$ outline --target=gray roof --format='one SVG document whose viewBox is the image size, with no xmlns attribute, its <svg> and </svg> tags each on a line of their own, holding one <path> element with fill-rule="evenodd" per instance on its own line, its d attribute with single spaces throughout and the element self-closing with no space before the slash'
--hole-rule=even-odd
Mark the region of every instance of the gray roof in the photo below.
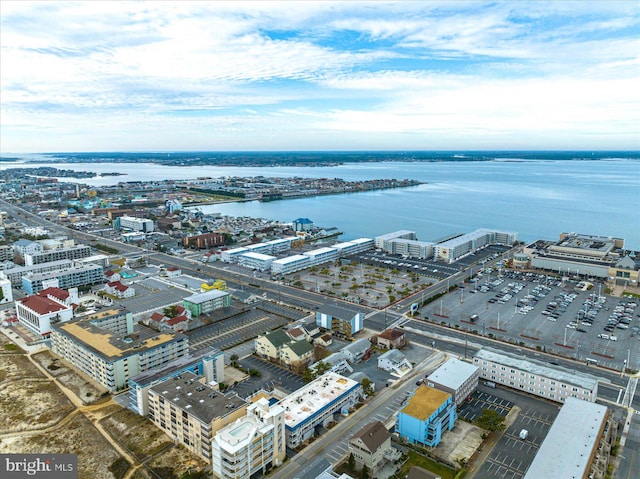
<svg viewBox="0 0 640 479">
<path fill-rule="evenodd" d="M 26 239 L 20 239 L 14 242 L 14 246 L 27 246 L 33 243 L 35 243 L 34 241 Z"/>
<path fill-rule="evenodd" d="M 607 416 L 607 407 L 568 396 L 565 402 L 538 451 L 524 478 L 525 479 L 532 479 L 556 477 L 561 478 L 579 478 L 586 477 L 590 463 L 591 455 L 599 443 L 602 425 Z"/>
<path fill-rule="evenodd" d="M 371 342 L 366 338 L 362 338 L 345 346 L 341 351 L 347 351 L 353 353 L 351 354 L 356 354 L 361 352 L 363 353 L 371 347 Z"/>
<path fill-rule="evenodd" d="M 373 453 L 378 450 L 391 435 L 384 425 L 384 424 L 379 421 L 375 421 L 368 424 L 358 431 L 351 439 L 353 440 L 360 439 L 371 453 Z"/>
<path fill-rule="evenodd" d="M 323 359 L 322 358 L 322 362 L 329 364 L 332 366 L 335 366 L 340 363 L 346 361 L 346 359 L 342 353 L 341 352 L 337 352 L 330 355 Z"/>
<path fill-rule="evenodd" d="M 204 358 L 212 356 L 216 356 L 223 353 L 219 349 L 212 347 L 206 347 L 187 356 L 181 357 L 167 363 L 163 366 L 146 371 L 129 379 L 142 387 L 144 387 L 164 378 L 172 375 L 192 365 L 199 363 Z"/>
<path fill-rule="evenodd" d="M 217 298 L 229 295 L 229 293 L 225 291 L 217 290 L 213 290 L 201 293 L 195 294 L 191 296 L 184 298 L 184 300 L 190 302 L 194 304 L 199 304 Z"/>
<path fill-rule="evenodd" d="M 344 320 L 350 320 L 361 311 L 355 311 L 338 306 L 330 304 L 325 304 L 320 306 L 318 313 L 322 313 L 332 317 L 332 318 Z"/>
<path fill-rule="evenodd" d="M 383 359 L 384 359 L 397 363 L 399 363 L 405 360 L 405 355 L 400 351 L 396 349 L 392 349 L 379 356 L 378 360 Z"/>
<path fill-rule="evenodd" d="M 450 388 L 456 391 L 478 370 L 478 367 L 474 365 L 460 360 L 456 358 L 450 358 L 441 366 L 430 375 L 429 375 L 427 379 L 446 387 Z"/>
<path fill-rule="evenodd" d="M 279 329 L 265 335 L 265 337 L 275 348 L 279 348 L 293 340 L 285 333 L 283 329 Z"/>
<path fill-rule="evenodd" d="M 479 359 L 483 359 L 508 366 L 534 374 L 545 377 L 593 391 L 598 386 L 598 380 L 593 376 L 556 366 L 552 368 L 539 361 L 528 359 L 522 359 L 517 356 L 502 352 L 499 352 L 487 349 L 482 349 L 476 353 L 475 357 Z"/>
<path fill-rule="evenodd" d="M 168 379 L 150 388 L 153 391 L 178 408 L 187 412 L 203 423 L 210 424 L 216 418 L 224 416 L 247 404 L 242 398 L 238 397 L 235 393 L 226 395 L 199 381 L 199 377 L 189 372 L 185 372 L 180 375 Z"/>
<path fill-rule="evenodd" d="M 311 344 L 306 341 L 302 340 L 303 341 L 293 341 L 288 344 L 288 347 L 299 356 L 312 352 L 314 348 Z"/>
</svg>

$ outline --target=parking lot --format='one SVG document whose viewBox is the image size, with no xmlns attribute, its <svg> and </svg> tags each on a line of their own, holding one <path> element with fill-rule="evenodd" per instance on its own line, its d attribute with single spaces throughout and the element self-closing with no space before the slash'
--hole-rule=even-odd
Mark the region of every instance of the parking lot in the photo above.
<svg viewBox="0 0 640 479">
<path fill-rule="evenodd" d="M 249 356 L 239 360 L 239 364 L 246 369 L 255 369 L 261 372 L 261 377 L 251 377 L 232 388 L 232 390 L 242 397 L 247 397 L 261 389 L 270 390 L 276 387 L 282 388 L 288 391 L 292 392 L 298 389 L 304 385 L 301 377 L 283 368 L 253 356 Z"/>
<path fill-rule="evenodd" d="M 512 405 L 514 418 L 512 423 L 508 426 L 491 452 L 474 477 L 481 478 L 519 479 L 523 477 L 530 465 L 559 411 L 559 406 L 524 394 L 500 388 L 487 392 L 487 387 L 481 386 L 478 391 L 482 395 L 488 394 L 491 403 L 498 404 L 502 401 Z M 526 439 L 520 439 L 520 433 L 523 429 L 527 431 Z"/>
<path fill-rule="evenodd" d="M 512 408 L 513 408 L 514 404 L 506 399 L 498 397 L 486 392 L 479 391 L 475 391 L 468 400 L 461 404 L 459 411 L 459 417 L 470 422 L 474 422 L 481 414 L 483 409 L 489 409 L 494 410 L 505 418 Z"/>
<path fill-rule="evenodd" d="M 640 328 L 636 300 L 612 297 L 604 293 L 605 285 L 598 283 L 585 284 L 581 281 L 565 279 L 531 273 L 508 271 L 482 271 L 473 283 L 464 285 L 459 289 L 424 307 L 419 312 L 421 317 L 453 327 L 501 339 L 584 361 L 588 358 L 597 361 L 599 365 L 620 370 L 628 359 L 628 367 L 633 370 L 640 370 Z"/>
</svg>

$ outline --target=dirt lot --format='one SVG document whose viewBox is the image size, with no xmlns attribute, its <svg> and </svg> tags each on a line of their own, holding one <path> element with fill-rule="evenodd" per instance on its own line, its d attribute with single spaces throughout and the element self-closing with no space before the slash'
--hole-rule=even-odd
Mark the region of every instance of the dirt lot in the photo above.
<svg viewBox="0 0 640 479">
<path fill-rule="evenodd" d="M 127 409 L 119 409 L 117 412 L 101 420 L 101 423 L 110 434 L 116 438 L 140 460 L 143 460 L 149 456 L 156 454 L 164 448 L 173 444 L 172 440 L 158 428 L 148 419 L 142 417 Z"/>
<path fill-rule="evenodd" d="M 177 479 L 183 476 L 188 471 L 191 465 L 191 471 L 199 471 L 204 464 L 203 461 L 199 461 L 191 456 L 184 446 L 179 445 L 174 447 L 159 455 L 152 460 L 148 464 L 153 471 L 159 476 L 164 479 Z"/>
<path fill-rule="evenodd" d="M 47 350 L 32 355 L 33 359 L 55 377 L 66 387 L 72 391 L 85 404 L 91 404 L 100 398 L 107 390 L 80 372 L 76 369 L 72 369 L 65 361 L 59 358 Z"/>
<path fill-rule="evenodd" d="M 40 429 L 55 425 L 74 410 L 74 406 L 52 381 L 46 380 L 27 379 L 13 382 L 2 386 L 0 400 L 0 415 L 3 419 L 0 425 L 0 433 Z"/>
<path fill-rule="evenodd" d="M 44 375 L 38 370 L 24 354 L 17 354 L 4 354 L 0 355 L 0 388 L 2 388 L 5 383 L 26 378 L 46 379 Z"/>
<path fill-rule="evenodd" d="M 70 422 L 65 425 L 63 434 L 37 433 L 27 437 L 5 438 L 0 441 L 0 453 L 78 453 L 79 479 L 114 479 L 114 475 L 108 469 L 120 456 L 87 419 L 81 414 L 77 414 Z"/>
<path fill-rule="evenodd" d="M 8 354 L 24 354 L 24 351 L 8 339 L 5 335 L 0 333 L 0 356 Z"/>
</svg>

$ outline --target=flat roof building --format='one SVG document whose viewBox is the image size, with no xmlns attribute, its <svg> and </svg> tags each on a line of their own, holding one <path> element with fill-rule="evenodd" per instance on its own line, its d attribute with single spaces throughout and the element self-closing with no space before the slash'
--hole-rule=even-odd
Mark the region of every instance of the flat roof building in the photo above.
<svg viewBox="0 0 640 479">
<path fill-rule="evenodd" d="M 523 479 L 558 478 L 573 478 L 604 477 L 608 465 L 610 445 L 616 440 L 612 433 L 615 425 L 608 422 L 609 416 L 608 407 L 575 398 L 568 397 L 541 445 L 534 459 L 526 473 Z"/>
<path fill-rule="evenodd" d="M 598 381 L 595 377 L 557 366 L 552 368 L 539 361 L 528 359 L 522 359 L 517 356 L 486 349 L 480 349 L 473 358 L 473 364 L 479 368 L 481 378 L 509 387 L 558 402 L 564 402 L 569 397 L 575 397 L 593 402 L 597 399 Z"/>
<path fill-rule="evenodd" d="M 316 426 L 326 427 L 333 419 L 334 414 L 344 413 L 353 407 L 362 394 L 362 386 L 355 381 L 332 372 L 328 372 L 283 399 L 280 403 L 285 412 L 286 439 L 288 447 L 295 448 L 314 436 Z"/>
<path fill-rule="evenodd" d="M 438 243 L 434 245 L 434 255 L 437 260 L 445 261 L 451 263 L 484 247 L 493 244 L 513 245 L 517 240 L 517 233 L 495 230 L 483 229 L 479 229 L 472 232 Z"/>
<path fill-rule="evenodd" d="M 273 256 L 256 252 L 247 252 L 238 256 L 238 264 L 245 267 L 261 271 L 266 271 L 271 269 L 271 264 L 276 258 Z"/>
<path fill-rule="evenodd" d="M 30 273 L 22 277 L 22 288 L 28 294 L 35 294 L 49 286 L 53 286 L 63 289 L 68 289 L 83 286 L 97 284 L 103 282 L 104 270 L 102 265 L 86 264 L 84 265 L 75 266 L 62 270 L 54 270 L 35 274 Z"/>
<path fill-rule="evenodd" d="M 213 289 L 206 292 L 195 294 L 183 299 L 183 307 L 191 312 L 192 317 L 197 317 L 204 314 L 207 314 L 221 308 L 230 306 L 230 300 L 231 296 L 229 292 Z"/>
<path fill-rule="evenodd" d="M 426 382 L 427 385 L 448 393 L 452 395 L 454 403 L 459 406 L 465 399 L 477 389 L 480 374 L 478 366 L 460 360 L 456 358 L 450 358 L 442 365 L 427 377 Z"/>
<path fill-rule="evenodd" d="M 415 231 L 403 230 L 393 232 L 389 233 L 379 236 L 375 237 L 374 242 L 376 248 L 381 249 L 385 249 L 385 242 L 395 239 L 401 239 L 416 240 L 417 238 Z"/>
<path fill-rule="evenodd" d="M 285 275 L 302 270 L 310 266 L 310 258 L 307 256 L 299 254 L 279 259 L 273 261 L 271 268 L 272 274 L 279 275 Z"/>
</svg>

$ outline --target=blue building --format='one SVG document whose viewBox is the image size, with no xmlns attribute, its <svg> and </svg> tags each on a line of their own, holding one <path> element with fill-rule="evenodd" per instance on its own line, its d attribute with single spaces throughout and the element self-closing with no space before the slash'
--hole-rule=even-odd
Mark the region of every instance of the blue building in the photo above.
<svg viewBox="0 0 640 479">
<path fill-rule="evenodd" d="M 310 219 L 306 218 L 298 218 L 292 222 L 292 226 L 293 230 L 297 232 L 301 231 L 305 232 L 311 230 L 314 224 Z"/>
<path fill-rule="evenodd" d="M 414 444 L 430 447 L 438 446 L 444 431 L 453 429 L 457 419 L 456 408 L 450 394 L 421 384 L 407 401 L 403 409 L 399 412 L 395 430 L 403 438 Z"/>
</svg>

